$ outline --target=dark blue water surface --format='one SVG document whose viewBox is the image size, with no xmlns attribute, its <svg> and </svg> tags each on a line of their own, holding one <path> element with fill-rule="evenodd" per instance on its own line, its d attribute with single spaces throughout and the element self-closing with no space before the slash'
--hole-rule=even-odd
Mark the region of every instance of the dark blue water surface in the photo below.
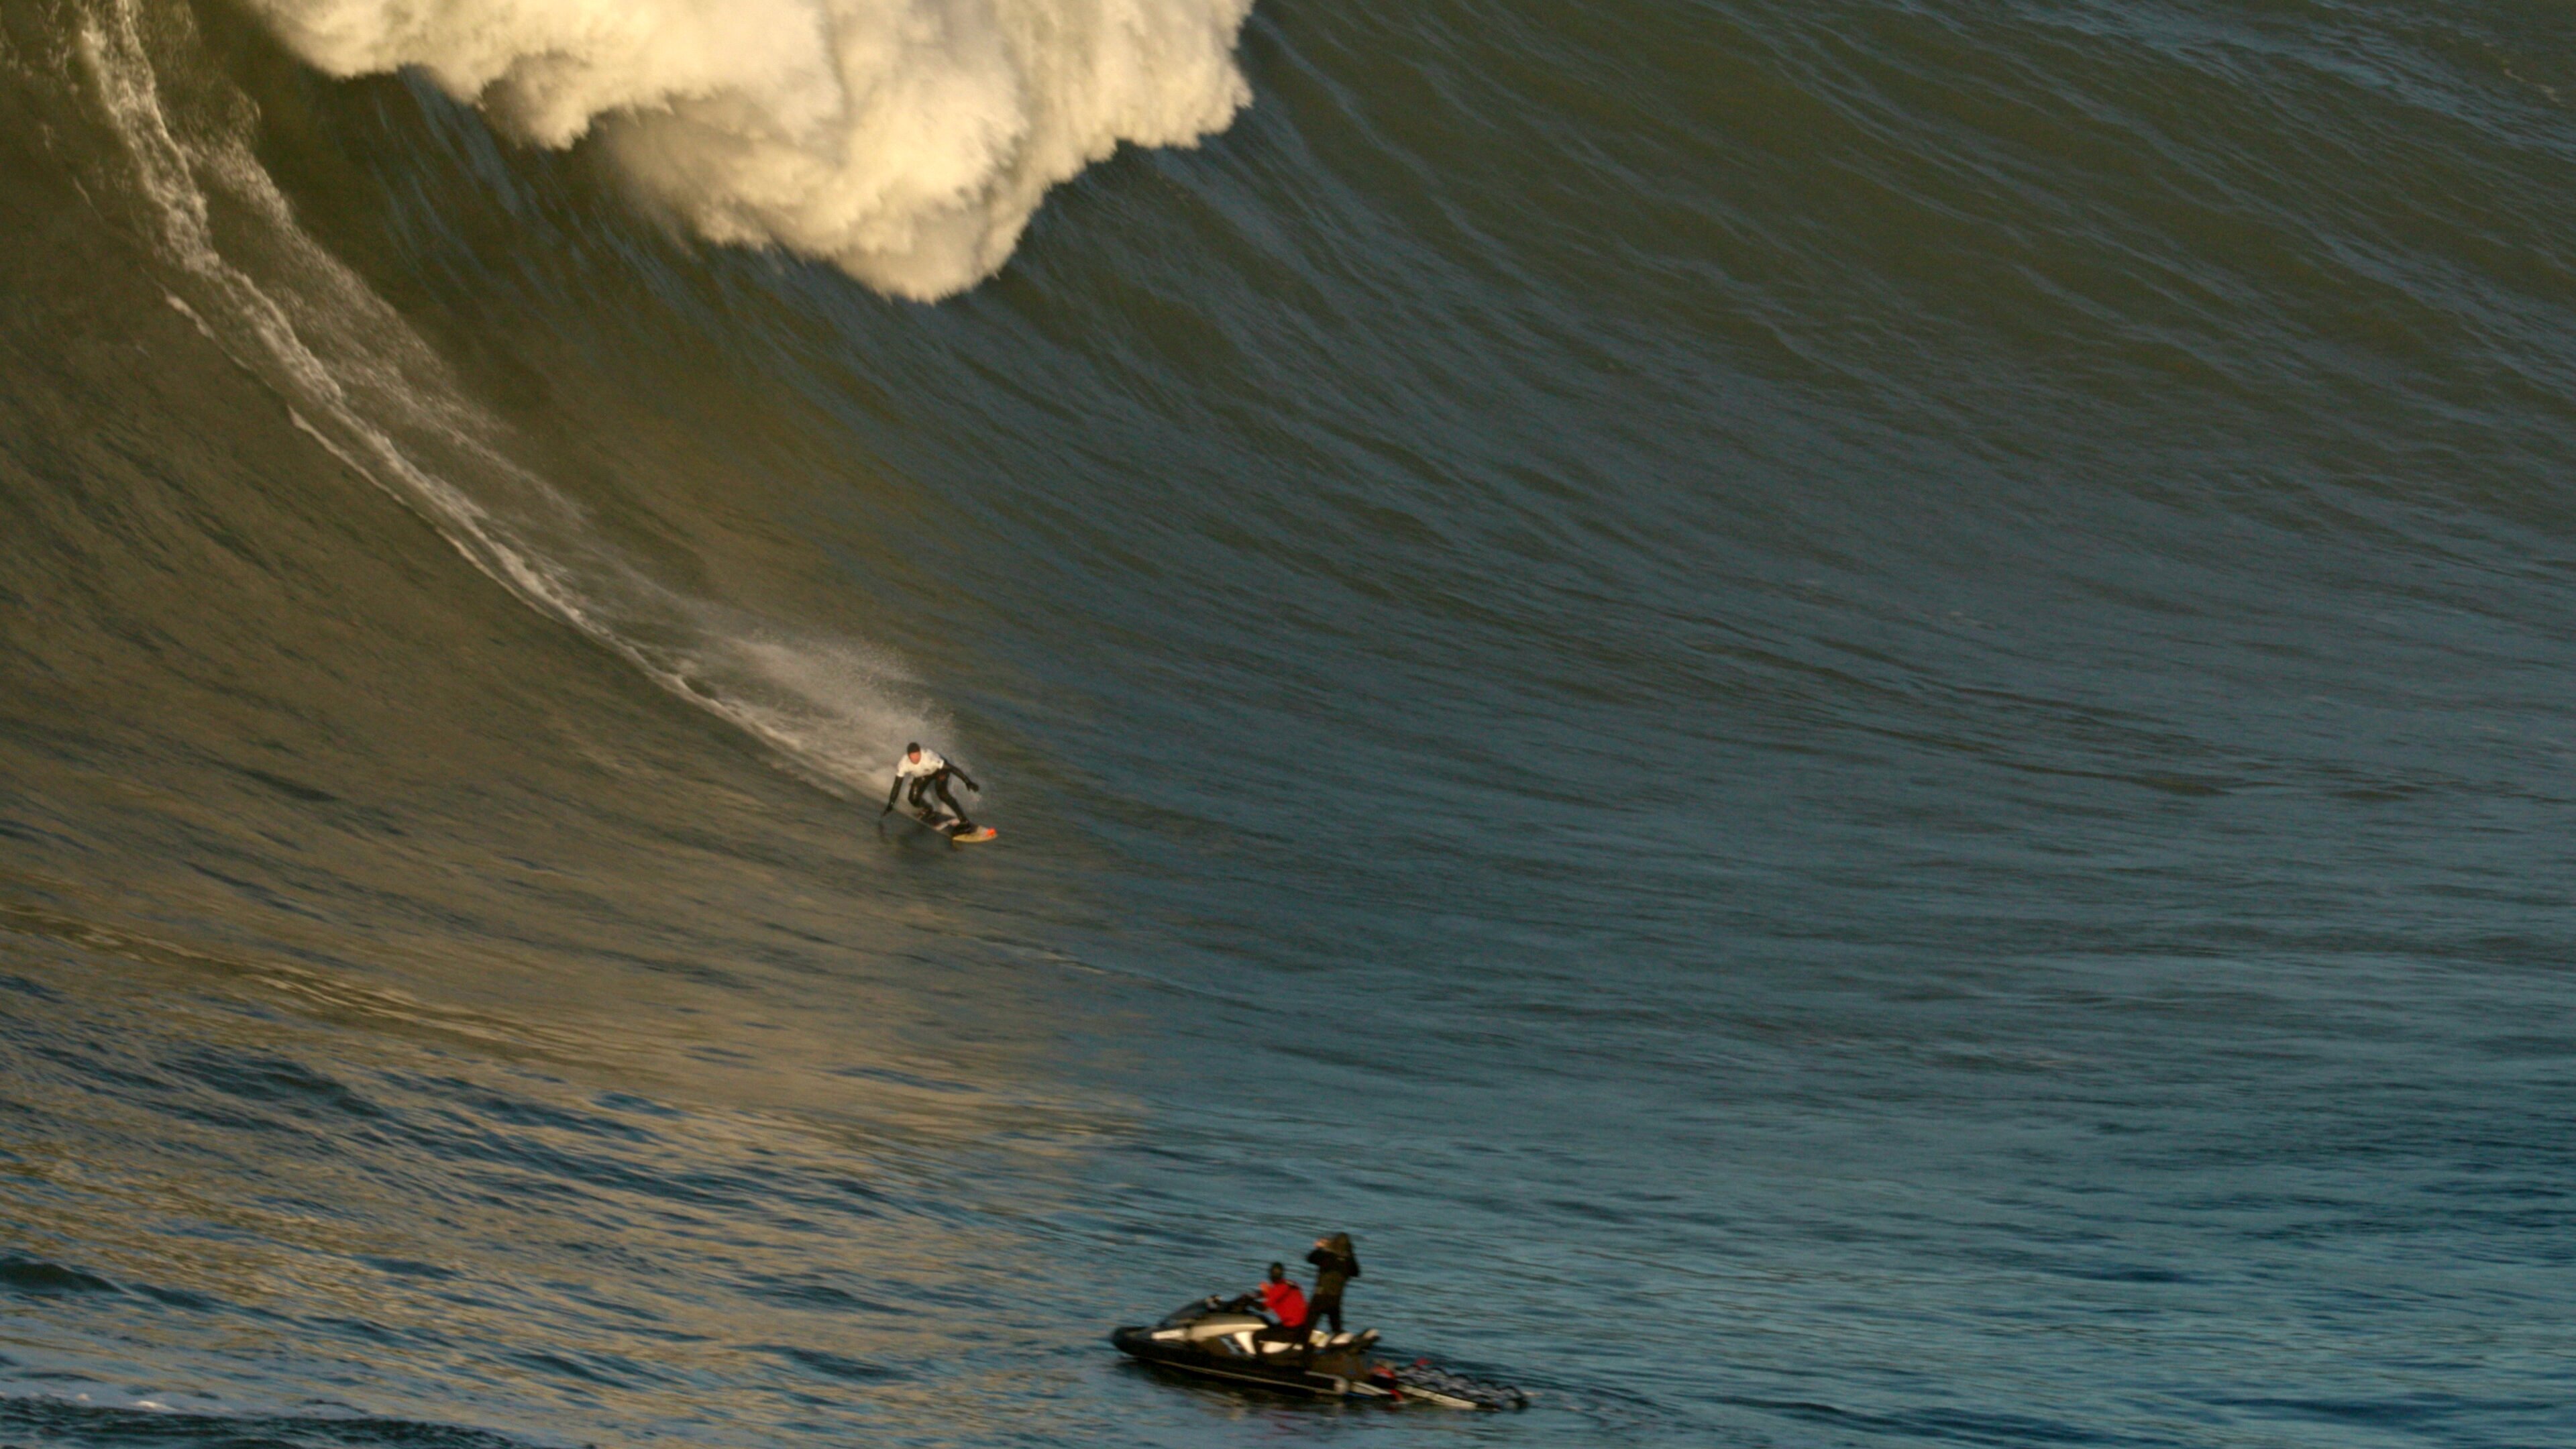
<svg viewBox="0 0 2576 1449">
<path fill-rule="evenodd" d="M 2576 1441 L 2576 910 L 2576 390 L 2576 19 L 2552 6 L 1612 3 L 1260 8 L 1236 37 L 1251 107 L 1193 148 L 1129 145 L 1052 191 L 998 276 L 933 304 L 883 295 L 875 262 L 715 236 L 635 168 L 639 110 L 552 150 L 510 108 L 410 56 L 317 70 L 280 1 L 28 0 L 0 21 L 0 1444 L 96 1446 L 1040 1445 L 2533 1446 Z M 1349 1308 L 1387 1344 L 1531 1388 L 1525 1415 L 1366 1411 L 1176 1385 L 1121 1362 L 1104 1339 L 1340 1229 L 1361 1251 Z M 999 840 L 967 851 L 877 819 L 890 760 L 916 737 L 968 764 Z M 1079 36 L 1106 11 L 1019 1 L 916 7 L 964 55 L 989 22 Z M 502 47 L 572 3 L 441 12 Z"/>
</svg>

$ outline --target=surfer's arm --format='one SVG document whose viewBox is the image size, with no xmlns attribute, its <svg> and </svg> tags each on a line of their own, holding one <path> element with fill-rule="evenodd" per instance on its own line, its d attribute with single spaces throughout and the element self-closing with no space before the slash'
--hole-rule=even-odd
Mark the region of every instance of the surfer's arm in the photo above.
<svg viewBox="0 0 2576 1449">
<path fill-rule="evenodd" d="M 887 800 L 881 815 L 888 814 L 893 810 L 897 797 L 900 793 L 903 785 L 903 778 L 899 773 L 892 783 Z"/>
<path fill-rule="evenodd" d="M 955 772 L 967 785 L 971 789 L 980 794 L 980 785 L 960 767 L 951 765 Z"/>
</svg>

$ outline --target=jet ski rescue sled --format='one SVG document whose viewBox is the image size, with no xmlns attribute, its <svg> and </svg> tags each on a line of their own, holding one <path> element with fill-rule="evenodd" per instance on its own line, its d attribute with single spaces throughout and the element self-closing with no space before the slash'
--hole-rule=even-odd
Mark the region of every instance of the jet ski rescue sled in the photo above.
<svg viewBox="0 0 2576 1449">
<path fill-rule="evenodd" d="M 1379 1336 L 1375 1330 L 1354 1334 L 1312 1329 L 1300 1336 L 1272 1330 L 1267 1320 L 1244 1309 L 1246 1300 L 1209 1297 L 1184 1305 L 1153 1326 L 1120 1327 L 1109 1338 L 1120 1351 L 1154 1367 L 1248 1387 L 1324 1399 L 1372 1400 L 1392 1405 L 1424 1404 L 1463 1409 L 1525 1409 L 1528 1397 L 1518 1388 L 1445 1371 L 1421 1361 L 1404 1366 L 1377 1361 L 1369 1355 Z"/>
</svg>

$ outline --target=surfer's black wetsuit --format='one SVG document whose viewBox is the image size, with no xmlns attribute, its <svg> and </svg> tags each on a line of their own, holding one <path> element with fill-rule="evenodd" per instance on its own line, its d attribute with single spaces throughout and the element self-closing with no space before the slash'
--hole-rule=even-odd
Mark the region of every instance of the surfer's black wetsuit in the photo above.
<svg viewBox="0 0 2576 1449">
<path fill-rule="evenodd" d="M 933 795 L 948 813 L 956 818 L 960 826 L 971 827 L 972 823 L 951 790 L 948 781 L 951 774 L 965 779 L 969 786 L 980 792 L 980 787 L 953 764 L 912 780 L 908 801 L 917 812 L 925 808 L 925 793 Z"/>
</svg>

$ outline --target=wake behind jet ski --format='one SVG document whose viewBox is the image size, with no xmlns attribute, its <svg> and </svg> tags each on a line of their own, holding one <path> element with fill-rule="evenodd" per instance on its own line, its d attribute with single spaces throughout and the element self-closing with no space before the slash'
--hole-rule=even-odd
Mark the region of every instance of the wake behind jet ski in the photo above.
<svg viewBox="0 0 2576 1449">
<path fill-rule="evenodd" d="M 1463 1409 L 1525 1409 L 1528 1397 L 1517 1388 L 1450 1373 L 1422 1361 L 1400 1366 L 1371 1358 L 1378 1332 L 1333 1332 L 1308 1322 L 1284 1329 L 1251 1310 L 1252 1294 L 1229 1298 L 1213 1295 L 1184 1304 L 1154 1325 L 1118 1327 L 1109 1338 L 1120 1351 L 1154 1367 L 1248 1387 L 1324 1399 L 1371 1400 L 1391 1405 L 1424 1404 Z"/>
</svg>

